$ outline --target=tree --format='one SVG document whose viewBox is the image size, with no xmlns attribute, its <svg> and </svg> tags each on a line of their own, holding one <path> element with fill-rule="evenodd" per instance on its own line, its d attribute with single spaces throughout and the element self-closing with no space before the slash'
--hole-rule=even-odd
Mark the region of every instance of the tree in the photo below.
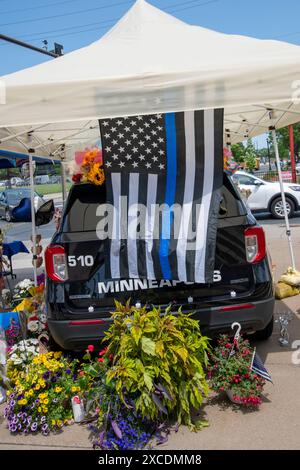
<svg viewBox="0 0 300 470">
<path fill-rule="evenodd" d="M 280 157 L 281 159 L 285 159 L 289 158 L 290 145 L 289 132 L 289 127 L 285 127 L 276 131 L 278 142 L 279 151 Z M 293 125 L 294 131 L 295 154 L 299 159 L 300 153 L 300 122 L 298 123 Z M 273 146 L 273 142 L 271 145 L 272 147 L 272 151 L 274 152 Z M 272 142 L 272 138 L 270 135 L 270 139 Z"/>
<path fill-rule="evenodd" d="M 245 148 L 243 144 L 241 143 L 237 143 L 239 144 L 233 144 L 231 147 L 231 149 L 234 161 L 239 164 L 244 162 L 245 158 Z"/>
<path fill-rule="evenodd" d="M 247 141 L 247 145 L 245 151 L 245 161 L 247 169 L 251 172 L 255 171 L 256 165 L 257 153 L 253 143 L 252 139 L 248 139 Z"/>
</svg>

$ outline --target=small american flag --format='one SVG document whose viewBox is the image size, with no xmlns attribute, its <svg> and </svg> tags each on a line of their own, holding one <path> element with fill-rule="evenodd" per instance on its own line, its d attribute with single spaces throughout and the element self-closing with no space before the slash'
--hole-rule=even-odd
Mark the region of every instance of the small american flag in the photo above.
<svg viewBox="0 0 300 470">
<path fill-rule="evenodd" d="M 136 278 L 153 280 L 157 279 L 174 280 L 184 282 L 211 283 L 213 279 L 215 249 L 220 196 L 219 191 L 222 185 L 223 159 L 223 110 L 208 110 L 106 119 L 100 121 L 100 126 L 107 193 L 107 202 L 114 206 L 113 236 L 109 242 L 109 252 L 110 260 L 108 277 L 123 279 Z M 175 228 L 175 215 L 174 204 L 181 208 L 180 220 Z M 128 198 L 128 207 L 124 209 L 121 203 L 122 195 Z M 141 214 L 137 205 L 143 205 L 147 210 Z M 194 230 L 190 240 L 188 233 L 189 226 Z M 162 204 L 164 208 L 159 215 L 157 212 Z M 124 210 L 126 214 L 126 227 L 124 227 Z M 189 242 L 193 242 L 192 249 Z"/>
<path fill-rule="evenodd" d="M 255 347 L 253 354 L 251 366 L 251 370 L 256 374 L 260 376 L 266 380 L 272 383 L 272 379 L 270 375 L 264 365 L 260 357 L 257 353 Z"/>
</svg>

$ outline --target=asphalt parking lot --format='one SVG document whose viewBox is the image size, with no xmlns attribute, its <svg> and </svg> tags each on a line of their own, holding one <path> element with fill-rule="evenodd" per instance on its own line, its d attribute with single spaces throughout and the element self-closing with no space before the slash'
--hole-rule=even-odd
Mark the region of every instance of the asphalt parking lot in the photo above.
<svg viewBox="0 0 300 470">
<path fill-rule="evenodd" d="M 256 343 L 258 351 L 265 363 L 273 379 L 273 384 L 267 384 L 264 402 L 258 411 L 241 410 L 235 405 L 230 404 L 226 399 L 210 397 L 203 409 L 203 418 L 207 419 L 210 426 L 197 433 L 191 433 L 186 427 L 181 427 L 177 433 L 172 433 L 167 443 L 163 445 L 162 449 L 194 450 L 235 449 L 300 449 L 300 403 L 299 399 L 300 381 L 300 365 L 292 364 L 293 342 L 300 339 L 300 295 L 283 301 L 277 301 L 275 309 L 275 320 L 282 313 L 292 312 L 292 321 L 289 327 L 290 337 L 289 347 L 283 348 L 278 344 L 279 330 L 277 323 L 271 340 Z M 5 426 L 4 420 L 0 416 L 0 449 L 91 449 L 88 429 L 84 426 L 74 425 L 65 429 L 63 433 L 46 437 L 40 436 L 11 436 Z M 284 222 L 272 219 L 269 215 L 258 215 L 258 219 L 265 228 L 268 248 L 272 259 L 275 281 L 279 278 L 282 272 L 290 265 L 288 245 L 286 240 Z M 291 225 L 297 264 L 300 268 L 300 214 L 291 220 Z M 19 227 L 16 223 L 10 231 L 10 238 L 18 237 L 23 234 L 22 241 L 30 237 L 30 225 Z M 43 228 L 45 240 L 50 237 L 54 227 L 50 225 Z M 17 270 L 24 278 L 24 260 L 23 267 Z M 30 275 L 30 262 L 27 271 Z"/>
</svg>

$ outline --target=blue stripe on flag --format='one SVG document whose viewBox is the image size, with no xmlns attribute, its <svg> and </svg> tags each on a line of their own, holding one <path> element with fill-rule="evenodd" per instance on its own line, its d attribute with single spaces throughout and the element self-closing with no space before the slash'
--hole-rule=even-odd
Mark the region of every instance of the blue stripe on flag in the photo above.
<svg viewBox="0 0 300 470">
<path fill-rule="evenodd" d="M 176 182 L 177 166 L 177 149 L 176 132 L 175 113 L 167 113 L 165 116 L 166 140 L 167 165 L 166 186 L 165 204 L 169 207 L 162 213 L 162 230 L 160 242 L 160 248 L 159 252 L 160 262 L 163 278 L 170 281 L 172 278 L 172 273 L 169 260 L 169 245 L 171 234 L 171 230 L 173 219 L 173 214 L 170 210 L 170 207 L 175 203 Z"/>
</svg>

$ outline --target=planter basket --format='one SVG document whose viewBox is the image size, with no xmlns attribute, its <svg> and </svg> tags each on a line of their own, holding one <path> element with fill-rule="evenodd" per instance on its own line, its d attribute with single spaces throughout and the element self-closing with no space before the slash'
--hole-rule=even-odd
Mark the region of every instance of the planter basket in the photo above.
<svg viewBox="0 0 300 470">
<path fill-rule="evenodd" d="M 237 401 L 234 397 L 234 394 L 232 390 L 226 390 L 226 393 L 230 401 L 233 403 L 240 405 L 242 404 L 238 399 Z"/>
</svg>

